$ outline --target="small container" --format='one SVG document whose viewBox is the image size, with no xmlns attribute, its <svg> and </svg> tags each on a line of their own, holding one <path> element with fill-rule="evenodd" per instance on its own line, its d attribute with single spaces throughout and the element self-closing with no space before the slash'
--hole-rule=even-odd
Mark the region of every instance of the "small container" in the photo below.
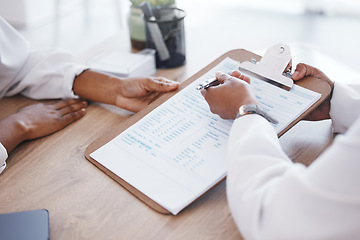
<svg viewBox="0 0 360 240">
<path fill-rule="evenodd" d="M 144 18 L 146 23 L 157 23 L 161 32 L 164 41 L 168 51 L 170 55 L 170 58 L 166 60 L 161 60 L 156 52 L 156 68 L 173 68 L 178 67 L 185 64 L 186 56 L 185 43 L 184 24 L 185 12 L 179 8 L 163 7 L 161 8 L 154 8 L 153 13 L 156 19 L 157 20 Z M 151 34 L 149 30 L 148 24 L 146 24 L 146 47 L 151 48 L 156 50 Z"/>
</svg>

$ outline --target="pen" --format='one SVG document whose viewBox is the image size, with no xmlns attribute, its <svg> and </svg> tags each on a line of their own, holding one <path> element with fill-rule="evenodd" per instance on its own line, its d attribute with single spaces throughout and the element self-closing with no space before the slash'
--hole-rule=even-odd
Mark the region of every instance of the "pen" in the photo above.
<svg viewBox="0 0 360 240">
<path fill-rule="evenodd" d="M 215 76 L 214 78 L 212 78 L 202 83 L 201 83 L 197 86 L 197 90 L 201 90 L 203 89 L 205 90 L 209 88 L 210 87 L 215 86 L 220 84 L 220 83 Z"/>
</svg>

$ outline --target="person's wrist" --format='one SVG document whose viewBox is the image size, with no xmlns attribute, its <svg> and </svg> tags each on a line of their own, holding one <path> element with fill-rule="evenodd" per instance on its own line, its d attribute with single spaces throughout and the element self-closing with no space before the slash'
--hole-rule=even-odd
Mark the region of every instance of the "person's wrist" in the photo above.
<svg viewBox="0 0 360 240">
<path fill-rule="evenodd" d="M 321 80 L 323 80 L 329 84 L 331 90 L 330 91 L 329 99 L 333 98 L 332 97 L 335 83 L 326 76 L 324 76 L 326 77 Z"/>
<path fill-rule="evenodd" d="M 20 142 L 27 140 L 29 140 L 29 136 L 31 133 L 31 127 L 21 116 L 17 116 L 22 113 L 18 113 L 18 114 L 13 115 L 14 119 L 13 124 L 14 122 L 14 129 L 15 133 L 14 135 L 18 138 Z"/>
<path fill-rule="evenodd" d="M 112 81 L 112 85 L 113 91 L 110 92 L 113 94 L 112 99 L 113 99 L 112 104 L 119 107 L 123 107 L 122 104 L 124 93 L 124 89 L 127 87 L 123 85 L 125 85 L 127 80 L 122 78 L 113 77 L 111 83 Z"/>
<path fill-rule="evenodd" d="M 7 151 L 7 153 L 10 153 L 17 145 L 26 140 L 28 136 L 29 128 L 24 121 L 21 120 L 21 118 L 20 113 L 16 113 L 14 114 L 9 116 L 5 118 L 0 120 L 0 121 L 1 128 L 0 141 L 4 147 Z"/>
<path fill-rule="evenodd" d="M 247 95 L 244 99 L 244 96 L 242 99 L 238 99 L 238 101 L 236 101 L 235 110 L 235 119 L 239 117 L 239 111 L 242 106 L 249 105 L 259 105 L 259 103 L 255 97 L 251 95 Z"/>
<path fill-rule="evenodd" d="M 264 109 L 262 108 L 260 104 L 256 104 L 253 103 L 249 104 L 242 105 L 239 107 L 239 111 L 236 117 L 237 118 L 241 117 L 246 115 L 255 114 L 259 115 L 263 117 L 271 123 L 275 124 L 279 123 L 278 122 L 275 117 L 270 114 Z"/>
</svg>

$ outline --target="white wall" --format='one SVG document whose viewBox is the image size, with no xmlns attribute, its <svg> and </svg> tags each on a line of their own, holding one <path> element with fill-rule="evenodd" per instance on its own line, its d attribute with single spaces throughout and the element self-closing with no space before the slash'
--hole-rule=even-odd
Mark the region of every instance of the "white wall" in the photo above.
<svg viewBox="0 0 360 240">
<path fill-rule="evenodd" d="M 54 17 L 55 12 L 56 8 L 55 7 L 57 0 L 0 0 L 0 15 L 8 21 L 9 23 L 18 28 L 27 26 L 32 25 L 40 24 Z"/>
</svg>

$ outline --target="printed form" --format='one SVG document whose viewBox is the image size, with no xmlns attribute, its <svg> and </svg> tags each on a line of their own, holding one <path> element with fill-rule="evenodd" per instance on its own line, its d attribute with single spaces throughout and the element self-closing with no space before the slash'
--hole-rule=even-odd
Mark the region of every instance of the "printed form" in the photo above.
<svg viewBox="0 0 360 240">
<path fill-rule="evenodd" d="M 112 172 L 175 215 L 226 176 L 226 153 L 228 136 L 233 120 L 222 120 L 218 115 L 211 113 L 207 103 L 201 94 L 196 88 L 198 84 L 214 76 L 217 71 L 228 73 L 239 68 L 239 63 L 227 57 L 214 68 L 179 92 L 106 144 L 94 152 L 90 156 Z M 251 84 L 260 102 L 266 110 L 276 116 L 279 122 L 275 127 L 278 133 L 320 98 L 320 94 L 314 92 L 295 85 L 290 91 L 286 91 L 261 80 L 252 78 Z"/>
</svg>

